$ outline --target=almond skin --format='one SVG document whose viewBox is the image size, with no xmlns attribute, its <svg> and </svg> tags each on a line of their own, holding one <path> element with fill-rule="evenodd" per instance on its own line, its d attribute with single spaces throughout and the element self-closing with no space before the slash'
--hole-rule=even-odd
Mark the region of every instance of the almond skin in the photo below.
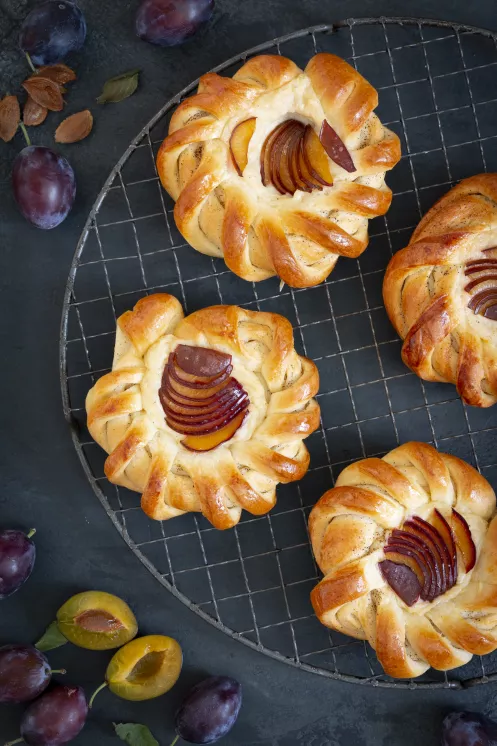
<svg viewBox="0 0 497 746">
<path fill-rule="evenodd" d="M 31 96 L 29 96 L 23 110 L 23 121 L 26 126 L 39 126 L 44 122 L 47 116 L 48 112 L 47 108 L 39 105 Z"/>
<path fill-rule="evenodd" d="M 61 111 L 64 104 L 59 84 L 50 79 L 35 74 L 24 82 L 23 86 L 32 99 L 41 106 L 51 111 Z"/>
<path fill-rule="evenodd" d="M 65 119 L 58 127 L 55 134 L 55 141 L 59 143 L 65 143 L 67 144 L 81 141 L 89 135 L 93 127 L 93 116 L 89 110 L 85 110 L 72 115 Z"/>
<path fill-rule="evenodd" d="M 74 71 L 63 63 L 53 65 L 40 67 L 37 71 L 37 75 L 42 77 L 47 78 L 60 85 L 64 85 L 77 79 Z"/>
<path fill-rule="evenodd" d="M 0 101 L 0 138 L 6 142 L 9 142 L 15 136 L 20 120 L 20 108 L 18 100 L 16 96 L 7 96 Z"/>
</svg>

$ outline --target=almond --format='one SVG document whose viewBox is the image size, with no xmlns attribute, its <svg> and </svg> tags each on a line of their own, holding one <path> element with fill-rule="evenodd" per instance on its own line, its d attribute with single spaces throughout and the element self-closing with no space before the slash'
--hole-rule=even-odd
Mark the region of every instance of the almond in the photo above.
<svg viewBox="0 0 497 746">
<path fill-rule="evenodd" d="M 31 96 L 28 96 L 23 112 L 23 121 L 26 126 L 38 126 L 44 122 L 47 116 L 48 112 L 47 108 L 39 105 Z"/>
<path fill-rule="evenodd" d="M 0 101 L 0 138 L 6 142 L 9 142 L 15 136 L 20 120 L 20 108 L 18 100 L 16 96 L 7 96 Z"/>
<path fill-rule="evenodd" d="M 35 102 L 51 111 L 62 111 L 64 103 L 61 92 L 58 84 L 48 78 L 36 75 L 26 80 L 22 85 Z"/>
<path fill-rule="evenodd" d="M 77 79 L 74 71 L 63 63 L 53 65 L 40 67 L 37 71 L 37 75 L 42 77 L 47 78 L 60 85 L 64 85 Z"/>
<path fill-rule="evenodd" d="M 60 124 L 55 133 L 55 141 L 59 143 L 64 143 L 68 144 L 80 141 L 87 137 L 91 132 L 93 125 L 93 116 L 89 110 L 84 110 L 67 118 Z"/>
</svg>

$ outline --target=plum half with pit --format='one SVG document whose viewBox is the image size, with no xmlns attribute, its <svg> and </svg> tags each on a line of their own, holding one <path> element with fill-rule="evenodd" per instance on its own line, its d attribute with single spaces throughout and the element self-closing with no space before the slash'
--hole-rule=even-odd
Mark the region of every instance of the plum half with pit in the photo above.
<svg viewBox="0 0 497 746">
<path fill-rule="evenodd" d="M 69 641 L 80 647 L 92 650 L 105 650 L 117 648 L 127 643 L 136 636 L 138 629 L 136 618 L 128 605 L 121 599 L 111 594 L 99 591 L 87 591 L 71 597 L 57 612 L 57 624 L 60 631 Z"/>
</svg>

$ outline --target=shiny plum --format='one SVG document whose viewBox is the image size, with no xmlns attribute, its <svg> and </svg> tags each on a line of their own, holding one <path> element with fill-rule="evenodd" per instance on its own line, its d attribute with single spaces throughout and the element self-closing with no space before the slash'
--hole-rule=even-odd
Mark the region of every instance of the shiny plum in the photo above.
<svg viewBox="0 0 497 746">
<path fill-rule="evenodd" d="M 44 655 L 34 647 L 14 644 L 0 647 L 0 704 L 16 704 L 31 701 L 41 694 L 47 687 L 50 682 L 52 673 L 48 661 Z"/>
<path fill-rule="evenodd" d="M 21 720 L 21 736 L 27 746 L 62 746 L 75 738 L 80 732 L 84 726 L 87 718 L 88 708 L 84 692 L 81 687 L 65 685 L 55 685 L 27 707 Z"/>
<path fill-rule="evenodd" d="M 30 146 L 23 149 L 17 156 L 14 162 L 12 177 L 14 195 L 20 209 L 25 218 L 39 228 L 47 230 L 53 229 L 65 220 L 74 202 L 76 191 L 76 183 L 73 169 L 65 158 L 48 148 L 39 146 Z"/>
<path fill-rule="evenodd" d="M 35 65 L 49 65 L 63 60 L 68 53 L 79 50 L 83 46 L 86 36 L 86 24 L 84 16 L 80 8 L 74 3 L 67 0 L 49 0 L 34 7 L 22 24 L 19 41 L 21 49 L 30 56 Z"/>
<path fill-rule="evenodd" d="M 142 0 L 138 9 L 136 20 L 136 32 L 140 38 L 151 43 L 167 47 L 180 45 L 204 27 L 212 16 L 214 8 L 214 0 Z"/>
<path fill-rule="evenodd" d="M 443 722 L 442 739 L 442 746 L 497 746 L 497 723 L 477 713 L 471 712 L 453 712 L 446 716 Z"/>
<path fill-rule="evenodd" d="M 16 592 L 30 576 L 34 566 L 36 555 L 36 548 L 31 536 L 35 533 L 34 530 L 27 535 L 20 531 L 14 530 L 2 530 L 0 534 L 0 600 Z"/>
<path fill-rule="evenodd" d="M 230 731 L 236 722 L 242 702 L 242 694 L 241 685 L 234 679 L 223 676 L 215 676 L 204 680 L 192 688 L 176 714 L 175 722 L 176 732 L 180 738 L 190 743 L 199 744 L 210 744 L 216 742 Z"/>
</svg>

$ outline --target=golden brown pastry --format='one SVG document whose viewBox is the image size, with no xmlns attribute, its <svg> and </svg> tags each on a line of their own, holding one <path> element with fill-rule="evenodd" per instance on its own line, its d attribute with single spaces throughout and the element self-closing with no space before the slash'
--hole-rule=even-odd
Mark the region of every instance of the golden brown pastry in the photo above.
<svg viewBox="0 0 497 746">
<path fill-rule="evenodd" d="M 399 137 L 384 127 L 374 112 L 378 102 L 378 93 L 353 67 L 334 55 L 321 53 L 311 59 L 304 72 L 285 57 L 264 55 L 249 59 L 231 79 L 212 73 L 201 77 L 197 94 L 180 103 L 171 120 L 168 136 L 158 152 L 157 167 L 163 186 L 176 202 L 174 214 L 179 231 L 196 250 L 215 257 L 224 257 L 227 266 L 244 280 L 257 281 L 276 275 L 293 288 L 316 285 L 329 275 L 339 256 L 357 257 L 366 249 L 368 219 L 386 213 L 391 203 L 391 193 L 384 181 L 385 173 L 401 159 Z"/>
<path fill-rule="evenodd" d="M 347 635 L 369 641 L 386 673 L 393 677 L 408 678 L 421 675 L 430 667 L 447 670 L 463 665 L 475 654 L 489 653 L 497 649 L 497 539 L 496 498 L 491 486 L 476 470 L 458 458 L 441 453 L 427 444 L 412 442 L 394 449 L 382 459 L 372 458 L 360 461 L 348 467 L 340 474 L 335 487 L 324 494 L 310 513 L 309 528 L 315 557 L 325 577 L 312 591 L 311 598 L 315 612 L 322 623 Z"/>
<path fill-rule="evenodd" d="M 396 254 L 390 262 L 386 272 L 383 289 L 385 306 L 393 324 L 404 341 L 401 355 L 404 361 L 417 375 L 426 380 L 455 383 L 462 399 L 472 406 L 487 407 L 497 403 L 497 174 L 481 174 L 462 181 L 437 202 L 420 222 L 407 247 Z"/>
<path fill-rule="evenodd" d="M 99 379 L 87 396 L 88 428 L 94 439 L 109 453 L 104 470 L 109 481 L 142 493 L 141 506 L 148 516 L 162 521 L 189 511 L 200 511 L 218 529 L 230 528 L 240 520 L 242 508 L 257 516 L 268 512 L 276 502 L 276 485 L 300 479 L 309 467 L 309 454 L 302 441 L 319 426 L 319 406 L 313 398 L 319 387 L 319 378 L 315 364 L 295 353 L 291 323 L 277 314 L 247 311 L 235 306 L 215 306 L 198 311 L 185 318 L 180 304 L 171 294 L 157 294 L 146 297 L 118 319 L 112 372 Z"/>
</svg>

